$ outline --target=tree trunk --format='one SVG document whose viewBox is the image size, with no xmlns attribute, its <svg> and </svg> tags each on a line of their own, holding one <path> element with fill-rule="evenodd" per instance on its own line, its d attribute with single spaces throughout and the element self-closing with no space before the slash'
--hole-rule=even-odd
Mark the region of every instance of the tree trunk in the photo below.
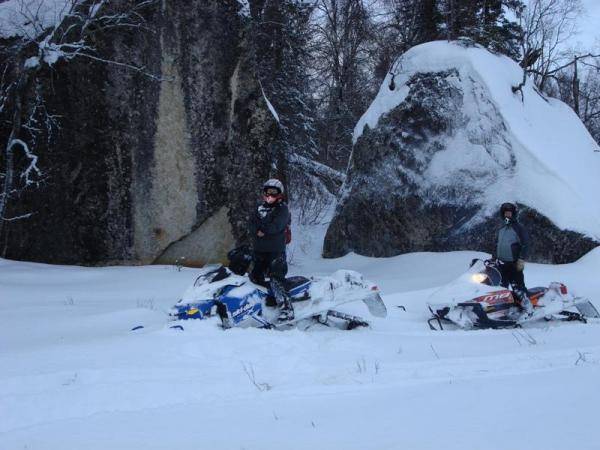
<svg viewBox="0 0 600 450">
<path fill-rule="evenodd" d="M 573 107 L 576 114 L 580 117 L 580 84 L 578 76 L 578 60 L 576 56 L 573 63 L 574 67 L 574 73 L 572 83 Z"/>
<path fill-rule="evenodd" d="M 457 6 L 456 4 L 456 0 L 449 0 L 448 23 L 448 40 L 456 40 L 458 36 L 457 29 L 457 20 L 456 16 L 457 12 L 456 10 Z"/>
</svg>

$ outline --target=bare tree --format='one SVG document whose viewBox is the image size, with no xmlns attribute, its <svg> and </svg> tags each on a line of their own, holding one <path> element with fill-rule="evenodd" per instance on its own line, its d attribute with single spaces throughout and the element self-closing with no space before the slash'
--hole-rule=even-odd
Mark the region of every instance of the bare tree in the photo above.
<svg viewBox="0 0 600 450">
<path fill-rule="evenodd" d="M 48 111 L 40 91 L 40 75 L 44 70 L 76 58 L 82 58 L 123 67 L 140 72 L 152 78 L 159 79 L 144 68 L 126 62 L 103 58 L 94 44 L 95 34 L 118 28 L 128 28 L 148 30 L 143 15 L 145 9 L 156 4 L 158 0 L 67 0 L 48 2 L 41 0 L 11 0 L 10 14 L 5 14 L 1 30 L 5 43 L 0 49 L 3 58 L 6 62 L 0 84 L 0 114 L 5 116 L 10 128 L 6 142 L 0 153 L 0 162 L 4 163 L 4 171 L 1 175 L 0 204 L 0 231 L 4 222 L 29 217 L 30 213 L 14 217 L 7 217 L 7 210 L 10 200 L 23 190 L 38 185 L 43 178 L 43 172 L 39 166 L 36 151 L 36 139 L 43 134 L 50 140 L 58 125 L 57 118 Z"/>
<path fill-rule="evenodd" d="M 521 92 L 529 75 L 539 90 L 548 95 L 559 98 L 573 108 L 574 112 L 579 116 L 596 141 L 600 143 L 600 52 L 577 52 L 568 47 L 568 42 L 576 33 L 577 20 L 582 12 L 581 0 L 530 0 L 528 7 L 519 12 L 523 32 L 521 42 L 522 59 L 520 64 L 523 69 L 523 76 L 519 85 L 513 87 L 513 92 Z"/>
<path fill-rule="evenodd" d="M 523 58 L 521 64 L 527 73 L 532 75 L 536 85 L 542 92 L 546 89 L 548 81 L 558 72 L 571 63 L 569 54 L 565 49 L 565 43 L 575 35 L 577 20 L 582 12 L 581 0 L 530 0 L 528 7 L 520 12 L 521 25 L 523 32 L 521 42 Z"/>
<path fill-rule="evenodd" d="M 314 60 L 314 77 L 316 94 L 320 100 L 319 106 L 321 117 L 320 143 L 324 153 L 324 161 L 337 168 L 344 167 L 351 148 L 351 131 L 358 118 L 364 111 L 368 103 L 367 92 L 372 71 L 370 65 L 372 61 L 370 49 L 373 33 L 371 4 L 363 0 L 318 0 L 315 16 L 315 29 L 312 49 Z"/>
<path fill-rule="evenodd" d="M 589 68 L 586 72 L 583 81 L 578 87 L 578 93 L 579 115 L 586 126 L 596 141 L 600 143 L 600 57 L 595 57 L 594 67 Z"/>
<path fill-rule="evenodd" d="M 563 101 L 572 107 L 597 142 L 600 142 L 600 54 L 586 54 L 582 55 L 575 55 L 568 66 L 564 68 L 556 74 L 554 78 L 557 86 L 557 91 L 556 95 Z"/>
</svg>

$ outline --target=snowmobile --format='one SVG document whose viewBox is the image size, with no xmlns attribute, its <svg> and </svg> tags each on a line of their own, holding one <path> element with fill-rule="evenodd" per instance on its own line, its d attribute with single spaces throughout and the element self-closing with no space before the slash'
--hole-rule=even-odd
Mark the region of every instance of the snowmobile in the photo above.
<svg viewBox="0 0 600 450">
<path fill-rule="evenodd" d="M 595 319 L 600 318 L 600 314 L 589 299 L 574 296 L 562 282 L 552 282 L 546 287 L 536 287 L 528 290 L 528 296 L 533 306 L 533 313 L 529 315 L 523 312 L 520 304 L 519 293 L 504 287 L 500 270 L 498 269 L 500 262 L 494 259 L 483 260 L 475 259 L 471 262 L 471 269 L 451 284 L 443 287 L 432 295 L 441 295 L 450 300 L 446 303 L 438 304 L 428 303 L 432 316 L 427 322 L 432 330 L 443 329 L 443 323 L 451 323 L 463 329 L 508 328 L 520 327 L 523 323 L 544 320 L 579 321 L 585 323 L 591 318 Z"/>
<path fill-rule="evenodd" d="M 268 286 L 255 284 L 245 275 L 244 264 L 240 267 L 234 263 L 226 267 L 222 265 L 212 265 L 203 269 L 195 281 L 169 313 L 174 320 L 204 319 L 214 316 L 220 317 L 222 327 L 226 329 L 236 327 L 255 327 L 271 329 L 283 329 L 295 326 L 306 328 L 316 322 L 325 325 L 348 329 L 367 326 L 368 322 L 360 317 L 344 313 L 336 309 L 346 303 L 362 301 L 374 317 L 383 317 L 387 316 L 387 309 L 380 296 L 377 286 L 366 280 L 357 272 L 346 270 L 338 270 L 330 276 L 309 278 L 298 276 L 287 278 L 285 286 L 293 307 L 295 316 L 293 320 L 280 323 L 276 320 L 279 314 L 274 297 Z"/>
</svg>

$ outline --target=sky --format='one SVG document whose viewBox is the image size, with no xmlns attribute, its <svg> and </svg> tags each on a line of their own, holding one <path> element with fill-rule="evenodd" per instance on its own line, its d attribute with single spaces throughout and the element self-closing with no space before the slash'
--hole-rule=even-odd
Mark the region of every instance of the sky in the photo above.
<svg viewBox="0 0 600 450">
<path fill-rule="evenodd" d="M 600 49 L 600 0 L 581 0 L 584 11 L 579 19 L 579 32 L 572 39 L 568 41 L 567 46 L 570 47 L 578 48 L 582 51 L 589 51 L 596 47 L 596 50 Z"/>
<path fill-rule="evenodd" d="M 576 43 L 580 42 L 584 48 L 589 48 L 596 44 L 600 47 L 600 0 L 582 0 L 585 11 L 581 19 L 581 30 L 579 34 L 575 39 Z"/>
</svg>

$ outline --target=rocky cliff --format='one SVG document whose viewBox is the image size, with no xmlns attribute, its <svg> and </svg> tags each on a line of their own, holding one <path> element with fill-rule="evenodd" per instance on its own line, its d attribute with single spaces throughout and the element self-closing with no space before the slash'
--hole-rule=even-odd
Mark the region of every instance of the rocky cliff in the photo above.
<svg viewBox="0 0 600 450">
<path fill-rule="evenodd" d="M 133 30 L 123 27 L 95 35 L 95 44 L 102 59 L 145 68 L 140 72 L 122 65 L 79 58 L 58 63 L 40 73 L 30 88 L 29 97 L 42 96 L 45 107 L 56 119 L 56 128 L 36 146 L 44 176 L 41 185 L 20 195 L 9 210 L 11 216 L 32 213 L 31 218 L 4 223 L 1 236 L 4 257 L 58 263 L 158 262 L 168 263 L 183 259 L 190 265 L 223 259 L 226 251 L 245 237 L 247 216 L 263 180 L 284 170 L 277 143 L 278 130 L 255 73 L 247 28 L 237 0 L 192 0 L 184 2 L 158 2 L 145 12 L 145 26 Z"/>
</svg>

